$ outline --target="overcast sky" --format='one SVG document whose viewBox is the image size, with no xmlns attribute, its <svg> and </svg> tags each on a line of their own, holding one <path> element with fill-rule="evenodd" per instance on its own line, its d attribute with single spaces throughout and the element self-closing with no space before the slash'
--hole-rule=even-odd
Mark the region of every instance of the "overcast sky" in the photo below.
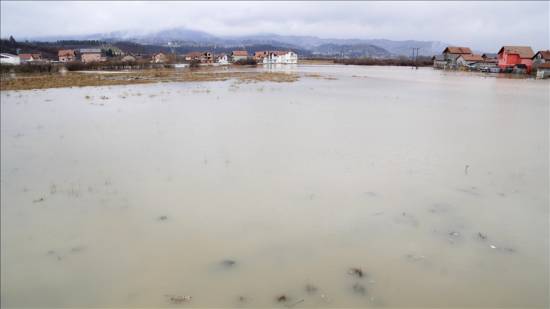
<svg viewBox="0 0 550 309">
<path fill-rule="evenodd" d="M 15 38 L 70 34 L 85 34 L 126 30 L 152 31 L 180 26 L 191 29 L 205 31 L 215 35 L 231 35 L 263 33 L 274 33 L 288 35 L 312 35 L 324 38 L 384 38 L 396 40 L 433 40 L 468 46 L 479 50 L 492 51 L 503 45 L 529 45 L 536 49 L 550 49 L 550 7 L 548 1 L 528 2 L 443 2 L 439 1 L 429 2 L 202 2 L 81 2 L 65 1 L 59 2 L 1 1 L 1 22 L 0 35 L 4 38 L 12 34 Z"/>
</svg>

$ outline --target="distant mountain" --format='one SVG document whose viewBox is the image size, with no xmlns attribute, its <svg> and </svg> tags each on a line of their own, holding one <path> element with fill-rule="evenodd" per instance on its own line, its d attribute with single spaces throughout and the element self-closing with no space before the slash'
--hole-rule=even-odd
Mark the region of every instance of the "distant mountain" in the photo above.
<svg viewBox="0 0 550 309">
<path fill-rule="evenodd" d="M 282 35 L 265 33 L 253 35 L 235 36 L 216 36 L 203 31 L 192 30 L 180 27 L 153 32 L 146 33 L 138 31 L 121 31 L 73 36 L 55 36 L 36 38 L 30 38 L 30 40 L 46 41 L 69 40 L 67 39 L 80 40 L 125 41 L 143 44 L 189 48 L 212 47 L 219 48 L 246 48 L 251 46 L 268 45 L 283 49 L 294 49 L 316 55 L 338 55 L 348 57 L 385 57 L 410 56 L 413 48 L 419 48 L 419 55 L 428 56 L 440 53 L 448 44 L 437 41 L 420 41 L 410 40 L 398 41 L 383 39 L 326 39 L 313 36 L 304 36 Z"/>
<path fill-rule="evenodd" d="M 387 58 L 393 56 L 388 50 L 374 45 L 368 44 L 339 45 L 338 44 L 328 43 L 330 44 L 324 44 L 317 46 L 311 48 L 314 55 L 337 57 L 341 57 L 343 56 L 351 58 L 373 57 L 380 58 Z"/>
</svg>

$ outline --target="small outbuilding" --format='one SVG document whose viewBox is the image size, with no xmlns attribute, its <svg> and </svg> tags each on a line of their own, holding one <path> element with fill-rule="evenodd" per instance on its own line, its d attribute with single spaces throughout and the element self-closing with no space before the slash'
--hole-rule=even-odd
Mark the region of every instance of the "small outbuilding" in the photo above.
<svg viewBox="0 0 550 309">
<path fill-rule="evenodd" d="M 456 67 L 456 61 L 459 56 L 462 55 L 472 54 L 472 52 L 470 48 L 466 47 L 448 46 L 449 47 L 446 47 L 442 53 L 449 66 L 454 67 Z"/>
<path fill-rule="evenodd" d="M 464 67 L 469 67 L 475 64 L 483 61 L 483 59 L 481 55 L 475 54 L 462 54 L 457 57 L 456 62 L 457 66 Z"/>
</svg>

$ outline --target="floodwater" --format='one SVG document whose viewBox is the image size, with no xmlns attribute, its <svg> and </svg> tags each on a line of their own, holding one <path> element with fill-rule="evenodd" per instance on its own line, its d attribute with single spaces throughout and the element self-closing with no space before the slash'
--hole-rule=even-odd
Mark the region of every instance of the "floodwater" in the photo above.
<svg viewBox="0 0 550 309">
<path fill-rule="evenodd" d="M 548 307 L 549 237 L 549 81 L 526 79 L 509 79 L 423 69 L 343 66 L 296 66 L 283 69 L 303 75 L 297 83 L 239 83 L 235 81 L 156 84 L 1 92 L 1 305 L 5 307 L 410 307 Z"/>
</svg>

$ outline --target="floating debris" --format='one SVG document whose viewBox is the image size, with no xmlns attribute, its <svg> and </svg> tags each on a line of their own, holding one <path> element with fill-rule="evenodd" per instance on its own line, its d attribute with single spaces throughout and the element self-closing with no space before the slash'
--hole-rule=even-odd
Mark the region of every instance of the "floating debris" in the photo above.
<svg viewBox="0 0 550 309">
<path fill-rule="evenodd" d="M 169 218 L 165 215 L 163 215 L 159 217 L 158 218 L 159 221 L 164 221 L 168 219 Z"/>
<path fill-rule="evenodd" d="M 170 295 L 164 295 L 169 298 L 168 299 L 171 304 L 180 304 L 191 301 L 192 300 L 192 296 L 188 296 Z"/>
<path fill-rule="evenodd" d="M 406 212 L 402 212 L 401 216 L 396 217 L 395 221 L 398 223 L 401 223 L 410 225 L 413 227 L 418 227 L 419 223 L 415 216 Z"/>
<path fill-rule="evenodd" d="M 287 302 L 289 300 L 287 296 L 283 294 L 284 295 L 281 295 L 277 297 L 276 296 L 276 301 L 279 302 Z"/>
<path fill-rule="evenodd" d="M 73 253 L 76 253 L 81 252 L 86 248 L 82 246 L 75 246 L 77 247 L 73 247 L 69 250 Z"/>
<path fill-rule="evenodd" d="M 496 246 L 491 244 L 491 245 L 488 246 L 492 249 L 497 249 L 497 247 Z"/>
<path fill-rule="evenodd" d="M 286 305 L 287 308 L 291 308 L 305 301 L 303 300 L 305 299 L 301 299 L 291 304 Z"/>
<path fill-rule="evenodd" d="M 370 197 L 377 197 L 378 195 L 377 193 L 372 191 L 369 191 L 364 193 Z"/>
<path fill-rule="evenodd" d="M 318 289 L 317 287 L 311 284 L 307 284 L 305 287 L 306 292 L 309 294 L 313 294 L 317 293 Z"/>
<path fill-rule="evenodd" d="M 238 299 L 239 302 L 244 303 L 248 301 L 248 299 L 244 296 L 239 296 Z"/>
<path fill-rule="evenodd" d="M 468 194 L 474 196 L 478 197 L 482 195 L 478 192 L 477 191 L 477 187 L 473 186 L 469 188 L 458 188 L 457 191 Z"/>
<path fill-rule="evenodd" d="M 41 198 L 33 200 L 33 203 L 37 203 L 45 201 L 45 199 L 46 198 L 42 197 Z"/>
<path fill-rule="evenodd" d="M 236 261 L 230 259 L 226 259 L 226 260 L 221 261 L 221 265 L 226 268 L 230 268 L 236 265 Z"/>
<path fill-rule="evenodd" d="M 366 288 L 361 284 L 359 283 L 355 283 L 352 288 L 353 292 L 357 294 L 365 295 L 367 292 Z"/>
<path fill-rule="evenodd" d="M 469 165 L 465 165 L 464 171 L 465 175 L 468 175 L 468 170 L 470 166 Z"/>
<path fill-rule="evenodd" d="M 349 274 L 356 277 L 361 278 L 364 276 L 363 270 L 360 268 L 351 268 L 348 270 L 348 274 Z"/>
<path fill-rule="evenodd" d="M 454 238 L 460 237 L 460 233 L 456 231 L 451 231 L 450 233 L 449 231 L 449 235 L 452 237 L 456 237 Z"/>
<path fill-rule="evenodd" d="M 423 255 L 409 254 L 407 254 L 406 257 L 409 261 L 415 262 L 423 260 L 427 257 Z"/>
<path fill-rule="evenodd" d="M 477 236 L 482 240 L 487 240 L 487 235 L 483 234 L 480 232 L 478 232 Z"/>
</svg>

